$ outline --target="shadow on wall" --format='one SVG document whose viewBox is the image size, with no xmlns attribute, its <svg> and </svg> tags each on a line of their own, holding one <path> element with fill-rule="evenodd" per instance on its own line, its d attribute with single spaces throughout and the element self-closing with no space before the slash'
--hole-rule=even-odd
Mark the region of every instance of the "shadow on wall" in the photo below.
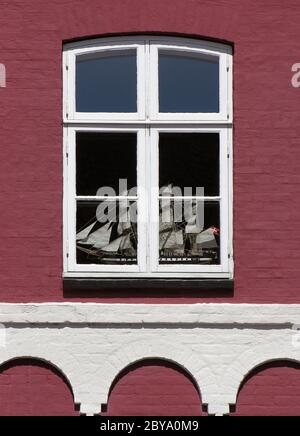
<svg viewBox="0 0 300 436">
<path fill-rule="evenodd" d="M 102 407 L 102 416 L 199 416 L 204 415 L 201 399 L 201 395 L 192 377 L 184 370 L 180 366 L 170 362 L 158 359 L 146 360 L 131 365 L 123 370 L 118 376 L 111 387 L 110 391 L 108 404 Z"/>
<path fill-rule="evenodd" d="M 0 404 L 1 416 L 80 416 L 74 402 L 72 390 L 66 378 L 54 367 L 48 363 L 37 359 L 16 359 L 3 364 L 0 369 Z"/>
<path fill-rule="evenodd" d="M 300 416 L 300 363 L 285 360 L 281 361 L 275 361 L 264 364 L 254 369 L 245 379 L 240 388 L 237 401 L 237 405 L 231 408 L 231 416 Z"/>
<path fill-rule="evenodd" d="M 130 291 L 127 286 L 123 289 L 115 289 L 110 287 L 94 290 L 87 290 L 85 286 L 80 287 L 80 283 L 76 289 L 70 289 L 73 287 L 68 287 L 64 282 L 64 298 L 81 302 L 86 300 L 97 301 L 102 300 L 102 303 L 118 303 L 122 302 L 131 303 L 155 303 L 155 300 L 160 300 L 160 302 L 171 302 L 178 301 L 182 302 L 195 300 L 200 298 L 205 299 L 214 299 L 218 300 L 231 299 L 234 297 L 234 289 L 228 289 L 224 290 L 218 289 L 214 290 L 212 289 L 208 290 L 181 288 L 173 289 L 173 290 L 164 288 L 158 289 L 151 289 L 151 285 L 148 290 L 142 286 L 134 288 L 132 285 Z M 121 286 L 112 284 L 115 288 Z"/>
</svg>

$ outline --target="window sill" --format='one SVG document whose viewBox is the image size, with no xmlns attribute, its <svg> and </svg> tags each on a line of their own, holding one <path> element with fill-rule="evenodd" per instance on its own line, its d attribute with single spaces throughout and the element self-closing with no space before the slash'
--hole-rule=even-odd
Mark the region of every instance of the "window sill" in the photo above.
<svg viewBox="0 0 300 436">
<path fill-rule="evenodd" d="M 119 278 L 115 279 L 109 278 L 63 278 L 63 284 L 64 292 L 82 291 L 89 292 L 108 290 L 114 291 L 147 290 L 147 291 L 151 290 L 194 291 L 234 291 L 234 280 L 230 279 L 203 279 L 195 278 L 191 279 L 165 278 L 152 279 L 146 278 L 139 278 L 125 279 Z"/>
</svg>

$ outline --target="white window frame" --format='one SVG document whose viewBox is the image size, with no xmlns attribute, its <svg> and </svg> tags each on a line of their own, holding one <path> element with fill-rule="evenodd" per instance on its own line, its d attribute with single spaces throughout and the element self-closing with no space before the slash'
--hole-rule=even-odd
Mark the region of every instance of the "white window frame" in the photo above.
<svg viewBox="0 0 300 436">
<path fill-rule="evenodd" d="M 145 41 L 137 39 L 131 40 L 120 40 L 119 42 L 111 40 L 102 40 L 97 43 L 88 44 L 78 49 L 77 44 L 64 51 L 64 62 L 67 67 L 67 75 L 66 80 L 67 90 L 65 94 L 64 105 L 64 122 L 80 121 L 93 122 L 115 121 L 113 122 L 138 121 L 145 119 L 145 104 L 144 106 L 146 86 L 144 79 L 145 75 Z M 128 51 L 137 50 L 137 113 L 82 113 L 76 111 L 76 59 L 81 56 L 90 54 L 103 53 L 109 51 Z"/>
<path fill-rule="evenodd" d="M 166 41 L 154 40 L 150 40 L 150 74 L 153 79 L 150 83 L 150 94 L 151 98 L 150 107 L 151 108 L 150 117 L 153 120 L 171 122 L 191 121 L 211 123 L 222 122 L 232 122 L 232 107 L 230 104 L 230 82 L 228 74 L 224 74 L 230 66 L 230 50 L 228 47 L 214 46 L 208 43 L 197 44 L 192 42 L 178 41 L 169 45 Z M 157 73 L 159 62 L 159 50 L 177 52 L 187 54 L 193 54 L 211 56 L 219 58 L 220 70 L 220 113 L 159 113 L 159 78 Z"/>
<path fill-rule="evenodd" d="M 64 277 L 100 277 L 183 278 L 233 278 L 232 179 L 232 58 L 231 48 L 225 45 L 181 38 L 144 37 L 125 37 L 123 38 L 109 38 L 65 45 L 63 56 L 64 78 L 63 120 L 64 124 Z M 160 132 L 197 133 L 220 133 L 220 190 L 221 261 L 220 265 L 159 265 L 159 252 L 158 248 L 159 234 L 158 224 L 159 208 L 158 199 L 153 195 L 142 196 L 142 189 L 154 193 L 158 185 L 158 136 Z M 78 131 L 109 132 L 135 132 L 137 136 L 137 165 L 138 193 L 137 197 L 139 218 L 138 231 L 138 265 L 77 265 L 76 260 L 76 200 L 91 198 L 76 197 L 76 135 Z M 173 114 L 158 113 L 158 49 L 191 51 L 220 57 L 220 114 Z M 83 54 L 125 49 L 137 49 L 138 95 L 138 113 L 76 113 L 75 104 L 76 57 Z"/>
</svg>

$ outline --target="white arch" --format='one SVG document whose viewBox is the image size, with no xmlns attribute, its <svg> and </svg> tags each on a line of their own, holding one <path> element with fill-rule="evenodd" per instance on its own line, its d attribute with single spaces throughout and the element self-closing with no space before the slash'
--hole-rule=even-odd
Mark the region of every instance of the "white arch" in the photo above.
<svg viewBox="0 0 300 436">
<path fill-rule="evenodd" d="M 228 404 L 236 405 L 240 388 L 245 379 L 250 375 L 252 371 L 266 364 L 279 361 L 289 361 L 297 363 L 300 365 L 300 350 L 289 347 L 288 349 L 284 347 L 275 351 L 273 347 L 267 347 L 266 345 L 262 345 L 246 352 L 236 360 L 232 366 L 228 370 L 223 378 L 225 391 L 228 392 L 227 398 Z"/>
<path fill-rule="evenodd" d="M 137 363 L 149 360 L 159 360 L 169 362 L 179 367 L 187 373 L 193 380 L 197 387 L 203 404 L 208 404 L 212 389 L 212 386 L 217 386 L 217 381 L 212 373 L 207 367 L 205 361 L 201 361 L 197 356 L 191 355 L 190 350 L 182 348 L 182 344 L 179 349 L 175 345 L 163 340 L 156 339 L 152 342 L 142 343 L 141 340 L 131 343 L 130 347 L 123 347 L 112 355 L 106 365 L 106 372 L 107 376 L 105 381 L 105 385 L 102 386 L 102 393 L 101 398 L 102 404 L 106 404 L 108 400 L 110 389 L 117 377 L 127 368 Z"/>
<path fill-rule="evenodd" d="M 12 352 L 10 353 L 6 353 L 5 357 L 0 359 L 0 373 L 3 366 L 7 364 L 12 363 L 17 362 L 21 360 L 25 360 L 32 361 L 34 366 L 34 362 L 42 362 L 47 364 L 51 367 L 58 371 L 65 380 L 73 396 L 74 400 L 74 404 L 80 404 L 76 399 L 76 392 L 74 388 L 74 384 L 72 383 L 72 379 L 66 370 L 61 368 L 61 363 L 56 363 L 51 359 L 47 357 L 40 355 L 17 354 Z"/>
</svg>

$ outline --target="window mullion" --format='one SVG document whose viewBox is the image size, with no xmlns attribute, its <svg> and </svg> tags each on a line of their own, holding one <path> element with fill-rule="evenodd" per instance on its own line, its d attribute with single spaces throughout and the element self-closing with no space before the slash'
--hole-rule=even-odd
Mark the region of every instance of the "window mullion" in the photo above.
<svg viewBox="0 0 300 436">
<path fill-rule="evenodd" d="M 145 110 L 144 109 L 145 114 L 146 122 L 149 122 L 151 118 L 151 112 L 150 108 L 151 100 L 151 82 L 152 84 L 151 72 L 150 67 L 151 69 L 150 54 L 150 43 L 149 41 L 145 41 L 144 53 L 145 57 L 145 100 L 144 104 Z"/>
<path fill-rule="evenodd" d="M 137 173 L 137 190 L 138 196 L 137 205 L 138 215 L 137 213 L 138 221 L 138 266 L 140 272 L 147 272 L 148 235 L 148 212 L 149 206 L 148 202 L 147 175 L 148 150 L 147 143 L 147 129 L 143 128 L 138 131 Z"/>
<path fill-rule="evenodd" d="M 158 267 L 159 239 L 159 199 L 158 201 L 159 193 L 159 164 L 158 151 L 159 133 L 157 129 L 153 128 L 149 128 L 149 146 L 150 158 L 149 185 L 148 194 L 150 206 L 149 221 L 149 249 L 150 271 L 153 272 L 157 271 Z"/>
</svg>

